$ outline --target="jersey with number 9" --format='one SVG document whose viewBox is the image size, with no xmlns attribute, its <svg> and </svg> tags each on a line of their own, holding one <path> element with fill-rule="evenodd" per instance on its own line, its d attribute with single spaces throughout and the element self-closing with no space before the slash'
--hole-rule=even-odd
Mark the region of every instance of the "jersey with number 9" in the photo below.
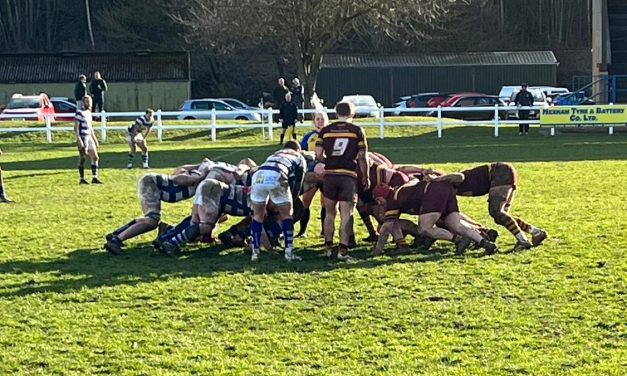
<svg viewBox="0 0 627 376">
<path fill-rule="evenodd" d="M 335 122 L 322 129 L 318 138 L 316 145 L 323 148 L 326 159 L 326 173 L 345 175 L 356 177 L 358 169 L 356 158 L 359 151 L 367 151 L 367 143 L 365 135 L 362 128 L 351 123 L 345 122 Z"/>
</svg>

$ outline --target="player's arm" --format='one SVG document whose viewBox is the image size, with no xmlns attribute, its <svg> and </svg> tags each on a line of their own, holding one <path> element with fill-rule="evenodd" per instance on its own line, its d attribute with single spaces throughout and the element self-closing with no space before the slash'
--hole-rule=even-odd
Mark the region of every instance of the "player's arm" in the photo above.
<svg viewBox="0 0 627 376">
<path fill-rule="evenodd" d="M 99 142 L 96 136 L 95 131 L 92 126 L 91 131 L 91 135 L 94 142 L 97 148 L 98 146 L 99 148 Z"/>
<path fill-rule="evenodd" d="M 77 146 L 82 149 L 85 147 L 83 143 L 83 141 L 80 136 L 80 130 L 79 130 L 82 117 L 83 116 L 79 113 L 78 112 L 75 118 L 74 132 L 75 132 Z"/>
<path fill-rule="evenodd" d="M 322 138 L 318 138 L 316 142 L 315 152 L 315 156 L 316 160 L 322 163 L 326 163 L 326 158 L 324 154 L 324 150 L 322 142 Z"/>
<path fill-rule="evenodd" d="M 362 129 L 360 128 L 358 139 L 358 149 L 357 160 L 359 168 L 361 173 L 362 179 L 362 184 L 364 189 L 368 189 L 370 182 L 369 171 L 368 150 L 366 137 Z"/>
<path fill-rule="evenodd" d="M 445 182 L 455 186 L 460 185 L 465 179 L 465 178 L 464 174 L 460 173 L 453 173 L 449 174 L 433 178 L 431 181 L 436 182 Z"/>
<path fill-rule="evenodd" d="M 200 182 L 205 179 L 206 175 L 202 173 L 194 173 L 192 174 L 180 174 L 172 176 L 172 181 L 176 184 L 180 186 L 192 186 Z"/>
<path fill-rule="evenodd" d="M 154 123 L 151 123 L 146 126 L 146 130 L 144 134 L 143 135 L 144 140 L 146 140 L 151 131 L 153 124 Z"/>
</svg>

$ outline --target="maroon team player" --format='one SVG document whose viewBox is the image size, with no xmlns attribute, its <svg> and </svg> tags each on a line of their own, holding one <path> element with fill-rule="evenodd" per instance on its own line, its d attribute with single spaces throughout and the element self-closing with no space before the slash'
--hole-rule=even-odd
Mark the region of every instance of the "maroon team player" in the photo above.
<svg viewBox="0 0 627 376">
<path fill-rule="evenodd" d="M 456 254 L 461 254 L 470 244 L 471 240 L 476 242 L 479 246 L 485 249 L 487 254 L 494 254 L 497 250 L 496 245 L 488 240 L 483 238 L 477 230 L 461 222 L 457 201 L 455 189 L 447 183 L 412 180 L 406 184 L 395 189 L 383 184 L 376 186 L 373 190 L 373 196 L 381 206 L 385 207 L 384 223 L 381 227 L 378 241 L 371 255 L 376 256 L 382 253 L 389 234 L 392 233 L 394 239 L 400 239 L 402 235 L 398 221 L 402 213 L 419 215 L 419 225 L 422 235 L 434 239 L 451 241 L 456 244 Z M 436 223 L 441 217 L 444 221 L 446 228 L 436 227 Z"/>
<path fill-rule="evenodd" d="M 489 213 L 498 225 L 503 226 L 514 235 L 517 240 L 514 250 L 528 249 L 539 245 L 548 237 L 546 232 L 526 222 L 519 217 L 513 217 L 509 212 L 516 188 L 517 176 L 515 168 L 509 163 L 496 162 L 494 163 L 486 164 L 467 170 L 435 178 L 433 181 L 442 181 L 452 183 L 457 189 L 457 194 L 464 196 L 479 196 L 488 195 L 488 207 Z M 532 235 L 531 243 L 522 231 Z"/>
<path fill-rule="evenodd" d="M 340 240 L 339 251 L 336 257 L 340 260 L 349 260 L 348 251 L 349 238 L 352 233 L 352 220 L 353 212 L 357 199 L 358 184 L 362 185 L 365 190 L 369 188 L 369 178 L 367 148 L 367 140 L 362 128 L 352 123 L 355 111 L 353 103 L 339 102 L 335 108 L 338 120 L 324 128 L 320 131 L 316 145 L 316 160 L 325 163 L 325 171 L 323 183 L 324 206 L 326 213 L 324 224 L 325 247 L 329 256 L 333 256 L 334 223 L 338 204 L 340 212 L 340 226 L 339 230 Z M 358 171 L 361 172 L 361 181 L 358 183 Z"/>
</svg>

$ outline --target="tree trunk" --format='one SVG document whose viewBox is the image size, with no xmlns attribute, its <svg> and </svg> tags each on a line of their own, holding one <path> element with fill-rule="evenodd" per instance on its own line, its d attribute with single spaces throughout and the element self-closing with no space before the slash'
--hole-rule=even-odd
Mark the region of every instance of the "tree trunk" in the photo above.
<svg viewBox="0 0 627 376">
<path fill-rule="evenodd" d="M 95 43 L 93 33 L 92 24 L 90 14 L 90 9 L 89 0 L 85 0 L 86 16 L 87 25 L 91 44 L 92 50 L 95 50 Z"/>
</svg>

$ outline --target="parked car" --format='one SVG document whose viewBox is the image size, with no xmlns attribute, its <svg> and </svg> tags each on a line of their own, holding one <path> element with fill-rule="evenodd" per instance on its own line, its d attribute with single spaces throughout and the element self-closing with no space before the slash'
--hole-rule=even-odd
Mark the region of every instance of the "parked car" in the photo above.
<svg viewBox="0 0 627 376">
<path fill-rule="evenodd" d="M 586 93 L 582 91 L 577 91 L 579 92 L 574 92 L 566 94 L 559 95 L 552 100 L 552 105 L 558 106 L 581 105 L 593 105 L 597 103 L 594 100 L 588 97 L 587 97 Z"/>
<path fill-rule="evenodd" d="M 422 108 L 429 107 L 428 102 L 432 99 L 438 97 L 445 99 L 448 95 L 448 94 L 436 92 L 432 92 L 428 93 L 422 93 L 416 94 L 409 96 L 405 96 L 400 98 L 401 100 L 395 104 L 394 116 L 413 116 L 423 115 L 423 113 L 418 112 L 414 112 L 404 111 L 404 109 L 409 108 Z"/>
<path fill-rule="evenodd" d="M 566 94 L 570 93 L 570 90 L 566 88 L 561 87 L 545 86 L 532 86 L 534 87 L 530 87 L 530 89 L 538 89 L 544 92 L 544 93 L 548 100 L 552 101 L 555 97 L 562 94 Z"/>
<path fill-rule="evenodd" d="M 533 106 L 548 107 L 549 105 L 549 101 L 543 91 L 538 88 L 529 87 L 528 90 L 533 96 L 534 99 Z M 519 87 L 518 89 L 513 91 L 508 101 L 506 102 L 510 108 L 508 118 L 518 118 L 518 113 L 516 104 L 514 102 L 516 95 L 519 93 L 520 89 Z M 530 110 L 529 114 L 530 118 L 538 118 L 540 110 Z"/>
<path fill-rule="evenodd" d="M 214 109 L 220 112 L 216 113 L 216 119 L 244 120 L 261 121 L 261 117 L 259 113 L 236 113 L 237 109 L 221 100 L 209 98 L 205 98 L 201 99 L 190 99 L 185 101 L 180 108 L 179 111 L 184 112 L 201 112 L 203 113 L 183 114 L 177 116 L 177 120 L 209 119 L 211 118 L 211 110 Z"/>
<path fill-rule="evenodd" d="M 499 109 L 498 114 L 499 119 L 506 119 L 507 115 L 506 105 L 498 96 L 494 96 L 482 94 L 461 94 L 455 95 L 439 105 L 443 108 L 451 107 L 460 108 L 485 107 L 493 107 L 496 105 L 503 107 L 503 111 Z M 495 114 L 493 109 L 488 110 L 471 111 L 443 111 L 442 114 L 443 117 L 467 120 L 489 120 L 494 119 Z M 432 111 L 429 116 L 437 116 L 437 111 Z"/>
<path fill-rule="evenodd" d="M 342 97 L 342 101 L 350 102 L 354 104 L 355 108 L 355 116 L 359 116 L 372 117 L 379 118 L 380 113 L 379 110 L 380 104 L 370 95 L 347 95 Z"/>
<path fill-rule="evenodd" d="M 217 98 L 220 100 L 231 106 L 236 109 L 251 110 L 258 110 L 259 108 L 251 106 L 237 99 L 233 98 Z"/>
<path fill-rule="evenodd" d="M 50 100 L 54 108 L 55 112 L 55 121 L 74 121 L 75 117 L 75 114 L 77 110 L 77 106 L 74 99 L 65 97 L 51 97 Z"/>
<path fill-rule="evenodd" d="M 430 99 L 427 102 L 427 106 L 430 107 L 437 107 L 443 103 L 449 100 L 455 96 L 464 95 L 486 95 L 482 93 L 472 92 L 456 92 L 454 93 L 441 93 L 437 95 L 435 95 Z"/>
<path fill-rule="evenodd" d="M 43 94 L 25 96 L 21 94 L 14 94 L 2 113 L 2 120 L 21 120 L 44 121 L 44 115 L 55 115 L 55 110 L 47 95 L 42 93 Z M 54 117 L 52 117 L 50 121 L 54 121 Z"/>
</svg>

